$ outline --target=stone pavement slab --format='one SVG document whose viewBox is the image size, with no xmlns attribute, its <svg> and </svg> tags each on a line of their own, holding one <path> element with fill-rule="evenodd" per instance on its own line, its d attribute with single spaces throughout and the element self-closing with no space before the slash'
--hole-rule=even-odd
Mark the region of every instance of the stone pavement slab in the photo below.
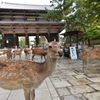
<svg viewBox="0 0 100 100">
<path fill-rule="evenodd" d="M 92 83 L 92 82 L 84 78 L 80 78 L 80 79 L 69 80 L 69 82 L 73 85 L 81 85 L 88 84 Z"/>
<path fill-rule="evenodd" d="M 78 100 L 88 100 L 81 94 L 75 94 L 77 95 L 72 95 Z"/>
<path fill-rule="evenodd" d="M 100 82 L 100 77 L 94 77 L 96 78 L 92 77 L 94 78 L 89 78 L 87 79 L 93 82 Z"/>
<path fill-rule="evenodd" d="M 78 100 L 72 95 L 68 95 L 70 96 L 65 96 L 61 99 L 66 100 Z"/>
<path fill-rule="evenodd" d="M 7 97 L 8 99 L 10 92 L 11 94 L 11 91 L 2 89 L 1 87 L 0 89 L 0 100 L 7 100 Z"/>
<path fill-rule="evenodd" d="M 78 85 L 80 86 L 76 86 L 68 87 L 68 88 L 72 94 L 81 94 L 79 93 L 83 94 L 82 93 L 94 92 L 95 90 L 87 85 Z"/>
<path fill-rule="evenodd" d="M 20 90 L 15 90 L 11 91 L 11 93 L 9 95 L 8 100 L 24 100 L 24 95 L 22 94 L 24 94 L 22 89 L 18 89 Z"/>
<path fill-rule="evenodd" d="M 70 95 L 70 93 L 67 88 L 63 88 L 65 87 L 62 88 L 58 88 L 57 91 L 61 98 L 62 95 L 63 96 Z"/>
<path fill-rule="evenodd" d="M 58 88 L 71 86 L 71 84 L 66 81 L 62 80 L 61 81 L 53 82 L 55 88 Z"/>
<path fill-rule="evenodd" d="M 54 98 L 59 98 L 59 96 L 57 92 L 56 91 L 56 90 L 53 85 L 50 79 L 51 78 L 46 78 L 46 80 L 45 80 L 48 88 L 53 99 Z"/>
<path fill-rule="evenodd" d="M 89 93 L 83 95 L 89 100 L 100 100 L 100 92 L 92 92 L 94 93 Z"/>
<path fill-rule="evenodd" d="M 100 83 L 92 83 L 94 84 L 89 84 L 89 86 L 90 86 L 96 90 L 100 91 Z"/>
<path fill-rule="evenodd" d="M 66 96 L 63 97 L 63 100 L 87 100 L 83 95 L 79 94 L 78 95 L 74 95 Z"/>
</svg>

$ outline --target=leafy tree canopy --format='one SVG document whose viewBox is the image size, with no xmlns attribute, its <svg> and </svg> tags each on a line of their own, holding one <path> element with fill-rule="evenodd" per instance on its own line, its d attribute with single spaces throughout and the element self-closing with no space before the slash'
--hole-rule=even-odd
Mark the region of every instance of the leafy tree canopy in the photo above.
<svg viewBox="0 0 100 100">
<path fill-rule="evenodd" d="M 51 0 L 51 6 L 52 6 L 55 8 L 52 10 L 45 9 L 47 10 L 47 15 L 44 16 L 49 20 L 57 21 L 61 21 L 62 19 L 66 21 L 65 27 L 66 31 L 71 31 L 76 30 L 83 31 L 83 32 L 88 34 L 87 38 L 91 39 L 98 38 L 100 35 L 99 30 L 100 32 L 100 23 L 99 25 L 100 21 L 100 0 Z"/>
</svg>

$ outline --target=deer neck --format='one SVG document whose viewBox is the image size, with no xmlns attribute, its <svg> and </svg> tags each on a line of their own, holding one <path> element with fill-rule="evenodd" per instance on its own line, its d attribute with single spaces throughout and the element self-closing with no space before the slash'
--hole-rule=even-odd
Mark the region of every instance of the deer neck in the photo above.
<svg viewBox="0 0 100 100">
<path fill-rule="evenodd" d="M 46 72 L 48 76 L 51 75 L 54 70 L 56 66 L 56 63 L 57 59 L 54 59 L 50 58 L 47 54 L 47 58 L 44 64 L 46 64 Z"/>
</svg>

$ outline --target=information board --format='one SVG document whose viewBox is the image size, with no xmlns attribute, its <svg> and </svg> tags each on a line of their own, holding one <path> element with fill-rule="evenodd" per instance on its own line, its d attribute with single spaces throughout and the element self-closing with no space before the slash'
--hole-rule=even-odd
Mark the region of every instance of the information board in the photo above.
<svg viewBox="0 0 100 100">
<path fill-rule="evenodd" d="M 70 58 L 73 59 L 77 59 L 76 47 L 70 47 Z"/>
</svg>

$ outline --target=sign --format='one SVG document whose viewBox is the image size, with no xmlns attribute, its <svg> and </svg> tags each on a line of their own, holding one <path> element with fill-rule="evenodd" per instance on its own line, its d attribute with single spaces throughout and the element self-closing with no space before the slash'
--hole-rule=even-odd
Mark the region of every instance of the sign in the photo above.
<svg viewBox="0 0 100 100">
<path fill-rule="evenodd" d="M 37 19 L 33 18 L 27 18 L 28 21 L 35 21 Z"/>
<path fill-rule="evenodd" d="M 70 55 L 71 59 L 77 59 L 76 47 L 70 47 Z"/>
</svg>

